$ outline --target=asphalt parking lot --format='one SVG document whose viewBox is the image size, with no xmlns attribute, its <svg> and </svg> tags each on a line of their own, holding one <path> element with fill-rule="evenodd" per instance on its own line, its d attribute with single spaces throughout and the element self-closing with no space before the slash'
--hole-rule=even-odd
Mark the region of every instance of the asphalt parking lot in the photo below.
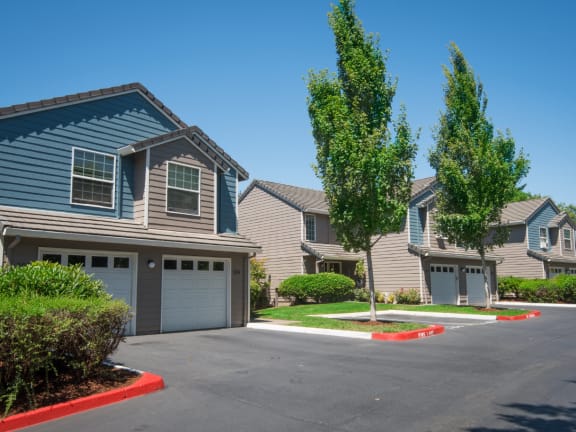
<svg viewBox="0 0 576 432">
<path fill-rule="evenodd" d="M 128 366 L 163 375 L 167 388 L 162 391 L 30 428 L 30 431 L 276 431 L 457 431 L 480 432 L 513 431 L 574 431 L 576 422 L 576 335 L 576 309 L 542 308 L 542 317 L 526 321 L 478 323 L 446 322 L 448 331 L 439 336 L 404 342 L 384 342 L 282 333 L 243 328 L 130 337 L 113 359 Z"/>
</svg>

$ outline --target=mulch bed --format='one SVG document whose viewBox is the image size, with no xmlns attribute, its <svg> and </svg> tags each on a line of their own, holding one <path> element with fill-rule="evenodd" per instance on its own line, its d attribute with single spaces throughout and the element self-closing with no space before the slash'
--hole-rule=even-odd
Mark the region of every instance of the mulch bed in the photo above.
<svg viewBox="0 0 576 432">
<path fill-rule="evenodd" d="M 36 407 L 31 407 L 25 394 L 21 394 L 19 398 L 15 401 L 7 415 L 8 416 L 25 412 L 30 410 L 73 400 L 83 397 L 92 395 L 127 386 L 139 379 L 140 374 L 126 369 L 117 369 L 103 364 L 92 376 L 82 379 L 68 372 L 59 372 L 58 376 L 50 379 L 49 387 L 47 388 L 45 377 L 38 379 L 35 386 Z M 0 403 L 0 416 L 4 415 L 5 407 L 4 403 Z"/>
</svg>

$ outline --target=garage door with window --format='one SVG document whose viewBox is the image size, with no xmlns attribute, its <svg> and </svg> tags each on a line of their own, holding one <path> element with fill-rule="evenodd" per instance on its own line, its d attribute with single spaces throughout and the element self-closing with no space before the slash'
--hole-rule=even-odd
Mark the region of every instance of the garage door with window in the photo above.
<svg viewBox="0 0 576 432">
<path fill-rule="evenodd" d="M 482 272 L 482 267 L 478 266 L 466 266 L 466 282 L 468 297 L 468 304 L 473 305 L 485 305 L 484 278 Z M 487 268 L 488 281 L 490 279 L 489 267 Z"/>
<path fill-rule="evenodd" d="M 430 277 L 432 301 L 435 304 L 458 304 L 458 290 L 457 267 L 453 265 L 448 265 L 430 264 Z"/>
<path fill-rule="evenodd" d="M 162 332 L 184 331 L 188 330 L 229 327 L 230 311 L 230 264 L 229 260 L 217 258 L 165 256 L 163 260 L 162 287 Z"/>
<path fill-rule="evenodd" d="M 126 329 L 126 334 L 131 335 L 135 334 L 135 322 L 136 298 L 135 293 L 136 269 L 137 255 L 133 253 L 75 250 L 48 249 L 42 248 L 39 251 L 39 259 L 47 261 L 57 262 L 63 265 L 68 265 L 81 264 L 84 268 L 85 272 L 104 282 L 106 291 L 115 298 L 124 300 L 131 307 L 134 317 L 128 325 Z"/>
</svg>

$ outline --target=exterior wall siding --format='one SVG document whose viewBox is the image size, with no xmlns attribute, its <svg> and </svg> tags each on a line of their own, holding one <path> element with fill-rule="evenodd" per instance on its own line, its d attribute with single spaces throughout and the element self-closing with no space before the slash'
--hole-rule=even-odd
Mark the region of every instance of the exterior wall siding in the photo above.
<svg viewBox="0 0 576 432">
<path fill-rule="evenodd" d="M 544 207 L 537 212 L 528 222 L 528 248 L 536 251 L 540 251 L 544 250 L 540 248 L 539 233 L 539 227 L 547 227 L 550 221 L 557 213 L 548 202 Z M 552 250 L 551 246 L 545 252 L 549 252 Z"/>
<path fill-rule="evenodd" d="M 235 170 L 231 169 L 227 172 L 221 173 L 218 174 L 218 233 L 237 233 L 236 193 L 237 175 Z"/>
<path fill-rule="evenodd" d="M 335 232 L 330 223 L 329 215 L 319 214 L 315 214 L 316 222 L 316 243 L 333 244 L 338 244 Z"/>
<path fill-rule="evenodd" d="M 390 234 L 381 238 L 374 247 L 372 253 L 372 258 L 374 270 L 374 283 L 376 291 L 391 293 L 402 288 L 413 288 L 420 289 L 419 257 L 412 253 L 408 249 L 408 235 L 406 230 L 400 233 Z"/>
<path fill-rule="evenodd" d="M 239 232 L 263 248 L 257 259 L 264 259 L 267 274 L 271 276 L 271 299 L 273 299 L 275 291 L 281 281 L 292 275 L 302 273 L 304 253 L 301 248 L 302 234 L 302 213 L 282 201 L 259 188 L 255 187 L 246 195 L 239 205 Z"/>
<path fill-rule="evenodd" d="M 560 246 L 559 250 L 561 255 L 568 257 L 572 257 L 576 256 L 575 237 L 575 232 L 573 227 L 569 223 L 565 223 L 560 226 L 558 231 L 559 233 L 559 240 Z M 567 229 L 570 231 L 570 238 L 571 240 L 569 249 L 565 248 L 564 239 L 564 230 Z"/>
<path fill-rule="evenodd" d="M 192 144 L 184 139 L 179 140 L 159 146 L 150 149 L 149 205 L 148 214 L 149 227 L 153 229 L 179 230 L 203 233 L 214 233 L 215 202 L 214 163 Z M 166 212 L 166 181 L 168 161 L 180 163 L 200 168 L 200 216 L 196 216 L 172 213 Z"/>
<path fill-rule="evenodd" d="M 422 212 L 415 202 L 411 202 L 409 209 L 410 238 L 409 242 L 418 245 L 424 245 L 425 218 L 425 212 Z M 433 191 L 427 191 L 417 199 L 421 201 L 426 199 L 433 195 Z"/>
<path fill-rule="evenodd" d="M 70 196 L 72 149 L 74 147 L 116 155 L 117 148 L 177 129 L 176 125 L 172 123 L 140 94 L 135 92 L 8 118 L 0 120 L 0 182 L 3 186 L 0 192 L 0 205 L 4 205 L 96 215 L 133 218 L 131 195 L 133 185 L 129 178 L 132 167 L 128 163 L 121 168 L 120 157 L 116 156 L 116 204 L 114 209 L 110 209 L 70 204 Z M 118 205 L 118 196 L 122 197 L 122 205 Z"/>
<path fill-rule="evenodd" d="M 518 225 L 510 228 L 510 232 L 508 240 L 501 248 L 496 248 L 495 253 L 504 257 L 504 261 L 498 265 L 498 276 L 512 276 L 530 278 L 543 278 L 543 271 L 542 262 L 528 255 L 527 254 L 526 225 Z"/>
<path fill-rule="evenodd" d="M 133 199 L 134 207 L 134 220 L 141 223 L 144 223 L 145 201 L 145 195 L 146 167 L 146 152 L 140 152 L 133 155 L 125 157 L 125 159 L 130 158 L 132 159 L 133 170 L 134 174 L 133 180 L 134 184 L 133 191 L 134 195 Z"/>
<path fill-rule="evenodd" d="M 198 250 L 167 249 L 144 247 L 137 247 L 129 245 L 119 245 L 90 243 L 66 241 L 52 241 L 45 239 L 34 239 L 24 238 L 10 253 L 10 263 L 16 265 L 23 265 L 38 259 L 38 249 L 43 247 L 67 249 L 117 251 L 138 253 L 136 324 L 136 334 L 150 334 L 159 333 L 161 325 L 162 271 L 162 255 L 182 255 L 231 258 L 231 311 L 230 322 L 233 327 L 245 325 L 247 321 L 247 316 L 244 312 L 247 300 L 248 254 L 232 254 Z M 153 259 L 157 264 L 154 269 L 148 268 L 147 261 Z M 8 237 L 6 241 L 11 242 L 13 238 Z"/>
</svg>

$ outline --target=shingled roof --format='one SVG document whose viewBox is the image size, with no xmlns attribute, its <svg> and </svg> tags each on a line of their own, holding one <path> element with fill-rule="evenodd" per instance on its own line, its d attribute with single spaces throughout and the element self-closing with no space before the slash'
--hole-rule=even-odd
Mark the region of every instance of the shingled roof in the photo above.
<svg viewBox="0 0 576 432">
<path fill-rule="evenodd" d="M 322 214 L 328 214 L 329 210 L 324 191 L 306 188 L 261 180 L 254 180 L 242 194 L 239 199 L 239 202 L 243 200 L 250 190 L 257 186 L 282 200 L 303 212 L 310 212 Z M 414 180 L 412 186 L 412 197 L 415 197 L 425 190 L 435 182 L 435 177 L 429 177 L 421 179 Z"/>
<path fill-rule="evenodd" d="M 31 102 L 4 107 L 0 107 L 0 117 L 16 116 L 58 107 L 61 106 L 79 103 L 93 99 L 100 99 L 105 97 L 109 97 L 124 93 L 139 92 L 147 99 L 165 114 L 176 124 L 181 128 L 185 128 L 189 126 L 185 123 L 146 88 L 141 83 L 133 83 L 78 93 Z"/>
<path fill-rule="evenodd" d="M 537 211 L 544 206 L 545 203 L 549 202 L 553 204 L 550 198 L 538 198 L 524 201 L 510 203 L 502 210 L 501 220 L 503 224 L 519 224 L 524 223 Z"/>
</svg>

